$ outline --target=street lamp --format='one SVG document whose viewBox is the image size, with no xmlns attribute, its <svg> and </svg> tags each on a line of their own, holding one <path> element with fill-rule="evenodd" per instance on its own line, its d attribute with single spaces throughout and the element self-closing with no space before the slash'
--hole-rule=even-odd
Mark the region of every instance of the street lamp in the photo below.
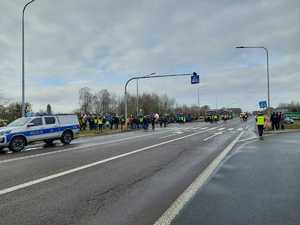
<svg viewBox="0 0 300 225">
<path fill-rule="evenodd" d="M 25 72 L 24 63 L 24 19 L 25 11 L 28 5 L 29 5 L 35 1 L 36 0 L 31 0 L 30 2 L 26 3 L 24 7 L 23 6 L 22 17 L 22 117 L 26 116 L 25 115 L 25 80 L 24 76 Z"/>
<path fill-rule="evenodd" d="M 268 49 L 266 47 L 262 46 L 238 46 L 235 48 L 255 48 L 264 49 L 266 53 L 267 63 L 267 89 L 268 103 L 268 107 L 269 109 L 271 105 L 270 104 L 270 84 L 269 69 L 269 56 Z"/>
<path fill-rule="evenodd" d="M 139 81 L 138 83 L 139 79 L 137 79 L 136 82 L 137 91 L 136 102 L 136 109 L 137 115 L 138 117 L 139 109 L 139 98 L 138 100 L 139 96 Z M 152 73 L 144 76 L 148 77 L 156 74 L 157 73 L 155 73 Z"/>
<path fill-rule="evenodd" d="M 161 78 L 172 77 L 189 76 L 196 75 L 198 74 L 194 72 L 193 74 L 171 74 L 157 75 L 151 76 L 151 73 L 150 75 L 142 76 L 133 77 L 126 81 L 124 89 L 125 91 L 124 90 L 125 111 L 125 115 L 126 125 L 127 123 L 128 112 L 127 107 L 127 98 L 128 100 L 127 91 L 127 87 L 129 83 L 133 80 L 143 79 L 156 78 Z"/>
</svg>

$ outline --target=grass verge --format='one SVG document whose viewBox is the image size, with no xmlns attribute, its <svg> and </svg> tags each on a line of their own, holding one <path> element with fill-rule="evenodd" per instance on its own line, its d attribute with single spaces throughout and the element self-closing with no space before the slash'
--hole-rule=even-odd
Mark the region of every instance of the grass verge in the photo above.
<svg viewBox="0 0 300 225">
<path fill-rule="evenodd" d="M 300 120 L 294 120 L 294 123 L 292 124 L 285 124 L 285 128 L 288 129 L 300 129 Z"/>
</svg>

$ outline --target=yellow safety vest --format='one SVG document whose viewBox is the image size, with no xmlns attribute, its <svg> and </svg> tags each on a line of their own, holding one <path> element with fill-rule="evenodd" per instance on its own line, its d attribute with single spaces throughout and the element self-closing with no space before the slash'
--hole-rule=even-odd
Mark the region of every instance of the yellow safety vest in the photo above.
<svg viewBox="0 0 300 225">
<path fill-rule="evenodd" d="M 256 125 L 264 125 L 265 121 L 265 117 L 263 116 L 257 116 L 256 121 Z"/>
</svg>

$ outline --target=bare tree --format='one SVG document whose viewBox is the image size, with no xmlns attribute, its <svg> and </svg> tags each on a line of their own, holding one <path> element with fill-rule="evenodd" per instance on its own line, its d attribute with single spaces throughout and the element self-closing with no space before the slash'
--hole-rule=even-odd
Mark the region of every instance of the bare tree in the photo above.
<svg viewBox="0 0 300 225">
<path fill-rule="evenodd" d="M 92 96 L 90 88 L 86 87 L 79 89 L 79 102 L 81 110 L 85 113 L 90 113 L 92 110 L 92 106 L 93 94 Z"/>
<path fill-rule="evenodd" d="M 101 99 L 102 109 L 103 113 L 108 113 L 109 111 L 110 101 L 111 103 L 110 95 L 109 91 L 106 89 L 102 89 L 99 93 L 100 96 L 99 96 Z"/>
</svg>

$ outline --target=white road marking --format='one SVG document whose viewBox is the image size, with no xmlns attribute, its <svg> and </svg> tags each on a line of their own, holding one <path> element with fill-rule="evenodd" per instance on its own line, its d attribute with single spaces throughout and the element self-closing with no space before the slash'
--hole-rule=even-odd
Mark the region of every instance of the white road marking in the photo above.
<svg viewBox="0 0 300 225">
<path fill-rule="evenodd" d="M 43 147 L 41 146 L 39 147 L 33 147 L 27 148 L 23 151 L 29 151 L 33 150 L 40 149 Z"/>
<path fill-rule="evenodd" d="M 159 139 L 163 139 L 173 136 L 180 134 L 183 134 L 185 132 L 174 132 L 176 133 L 165 136 L 164 136 Z"/>
<path fill-rule="evenodd" d="M 217 130 L 220 131 L 221 131 L 225 129 L 226 128 L 222 127 Z"/>
<path fill-rule="evenodd" d="M 218 128 L 219 127 L 213 127 L 209 129 L 207 130 L 209 131 L 214 130 Z"/>
<path fill-rule="evenodd" d="M 78 167 L 58 173 L 34 180 L 21 184 L 4 189 L 0 190 L 0 196 L 9 193 L 22 189 L 41 183 L 60 177 L 80 171 L 89 168 L 102 164 L 118 159 L 125 157 L 145 151 L 156 148 L 157 147 L 180 140 L 193 136 L 206 132 L 204 131 L 200 131 L 174 139 L 163 142 L 149 146 L 145 147 L 129 152 L 112 157 L 102 160 L 98 161 Z"/>
<path fill-rule="evenodd" d="M 249 137 L 251 138 L 240 139 L 239 142 L 244 142 L 252 140 L 259 139 L 259 136 L 255 135 L 257 136 Z M 266 135 L 262 135 L 265 137 L 274 135 L 276 134 L 264 134 Z"/>
<path fill-rule="evenodd" d="M 213 138 L 219 135 L 223 134 L 223 132 L 218 132 L 202 140 L 204 141 L 208 141 L 208 140 Z"/>
<path fill-rule="evenodd" d="M 230 131 L 234 130 L 234 128 L 228 128 L 228 131 Z"/>
<path fill-rule="evenodd" d="M 184 207 L 195 195 L 204 185 L 216 169 L 220 163 L 233 148 L 238 141 L 241 136 L 243 135 L 244 131 L 242 131 L 217 157 L 212 161 L 209 165 L 193 182 L 173 203 L 165 212 L 154 224 L 155 225 L 170 225 L 174 219 L 180 212 Z"/>
<path fill-rule="evenodd" d="M 205 127 L 201 128 L 201 130 L 209 129 L 207 128 L 209 127 Z"/>
<path fill-rule="evenodd" d="M 236 130 L 241 131 L 243 130 L 243 128 L 239 128 Z"/>
<path fill-rule="evenodd" d="M 4 160 L 0 160 L 0 164 L 5 163 L 22 160 L 34 158 L 51 155 L 58 153 L 60 153 L 72 151 L 77 150 L 84 149 L 88 147 L 99 146 L 107 144 L 111 144 L 118 143 L 128 140 L 152 135 L 156 133 L 152 133 L 150 134 L 146 134 L 137 136 L 133 136 L 116 140 L 91 144 L 84 144 L 84 145 L 72 148 L 65 149 L 54 151 L 43 153 L 26 156 L 20 157 Z"/>
</svg>

